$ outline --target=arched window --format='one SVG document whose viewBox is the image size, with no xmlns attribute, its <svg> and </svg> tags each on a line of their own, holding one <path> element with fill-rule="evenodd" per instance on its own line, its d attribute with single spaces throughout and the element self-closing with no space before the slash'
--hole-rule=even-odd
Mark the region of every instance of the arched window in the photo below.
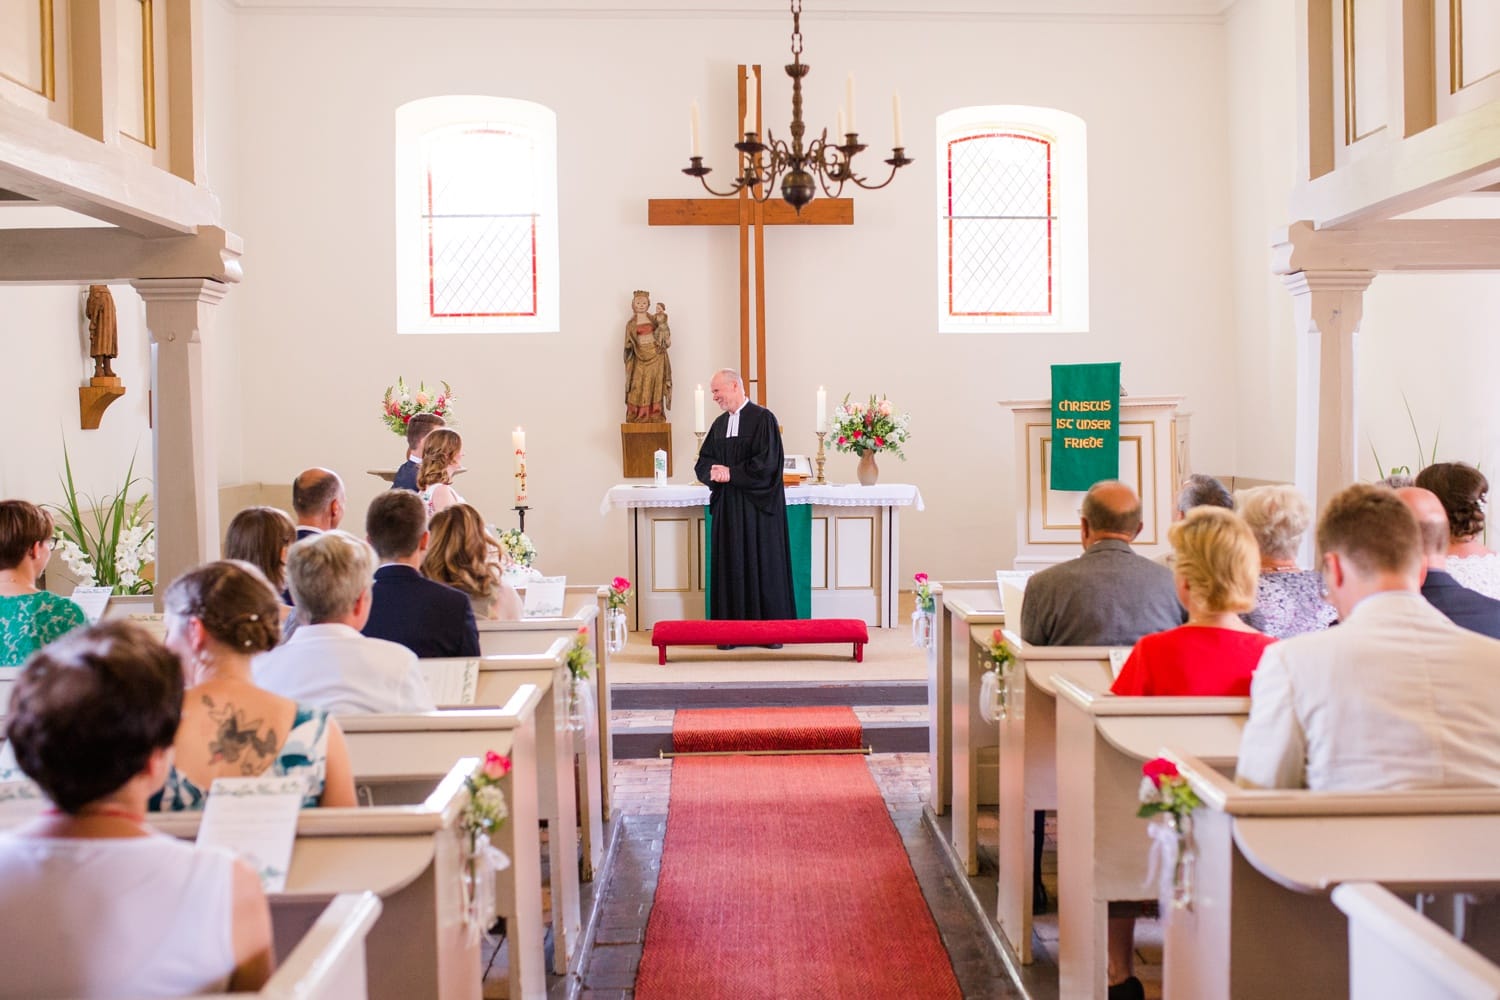
<svg viewBox="0 0 1500 1000">
<path fill-rule="evenodd" d="M 940 332 L 1083 332 L 1088 326 L 1086 127 L 1078 117 L 1053 109 L 1017 106 L 957 108 L 938 117 L 939 325 Z"/>
<path fill-rule="evenodd" d="M 556 117 L 551 110 L 531 102 L 493 97 L 449 96 L 410 101 L 396 110 L 397 333 L 454 333 L 556 332 L 559 328 L 556 169 Z"/>
</svg>

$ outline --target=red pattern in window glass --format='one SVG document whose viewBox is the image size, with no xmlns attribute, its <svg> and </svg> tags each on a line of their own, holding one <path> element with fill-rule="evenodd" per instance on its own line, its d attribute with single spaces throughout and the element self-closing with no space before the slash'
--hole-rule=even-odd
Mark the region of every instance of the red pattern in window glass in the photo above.
<svg viewBox="0 0 1500 1000">
<path fill-rule="evenodd" d="M 428 238 L 428 313 L 431 318 L 527 317 L 537 315 L 538 289 L 537 262 L 538 224 L 530 178 L 535 153 L 529 137 L 502 129 L 464 127 L 431 137 L 427 152 L 425 219 Z M 521 193 L 520 203 L 513 201 L 513 190 Z"/>
<path fill-rule="evenodd" d="M 1052 142 L 1039 136 L 1014 132 L 982 132 L 949 141 L 947 148 L 947 253 L 948 315 L 956 317 L 1050 317 L 1054 315 L 1056 214 L 1054 204 Z M 982 303 L 970 301 L 984 296 L 990 301 Z"/>
</svg>

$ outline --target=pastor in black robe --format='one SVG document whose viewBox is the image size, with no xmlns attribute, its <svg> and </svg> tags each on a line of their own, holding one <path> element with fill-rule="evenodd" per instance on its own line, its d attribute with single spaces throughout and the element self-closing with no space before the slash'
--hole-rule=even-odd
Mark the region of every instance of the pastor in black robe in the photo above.
<svg viewBox="0 0 1500 1000">
<path fill-rule="evenodd" d="M 754 620 L 795 619 L 796 615 L 783 479 L 783 450 L 777 418 L 767 409 L 747 400 L 740 412 L 737 437 L 727 437 L 730 413 L 721 413 L 714 421 L 701 448 L 695 468 L 696 477 L 710 488 L 711 540 L 710 619 Z M 709 478 L 712 465 L 725 465 L 730 471 L 729 483 L 715 483 Z"/>
</svg>

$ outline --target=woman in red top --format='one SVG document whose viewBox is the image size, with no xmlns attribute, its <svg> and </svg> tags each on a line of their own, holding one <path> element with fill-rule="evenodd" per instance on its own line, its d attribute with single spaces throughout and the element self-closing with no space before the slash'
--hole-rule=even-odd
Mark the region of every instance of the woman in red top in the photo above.
<svg viewBox="0 0 1500 1000">
<path fill-rule="evenodd" d="M 1175 552 L 1174 573 L 1178 599 L 1188 611 L 1188 624 L 1141 638 L 1136 644 L 1111 689 L 1117 695 L 1194 696 L 1249 696 L 1251 677 L 1266 646 L 1277 640 L 1246 625 L 1238 615 L 1255 606 L 1261 554 L 1251 529 L 1236 513 L 1220 507 L 1194 507 L 1168 533 Z M 1143 911 L 1139 904 L 1111 902 L 1108 933 L 1109 1000 L 1144 1000 L 1143 988 L 1133 973 L 1134 921 Z"/>
<path fill-rule="evenodd" d="M 1246 625 L 1238 616 L 1254 606 L 1260 558 L 1254 534 L 1238 515 L 1222 508 L 1198 507 L 1170 529 L 1169 538 L 1175 550 L 1174 576 L 1179 600 L 1188 609 L 1188 624 L 1138 640 L 1111 690 L 1118 695 L 1215 696 L 1249 696 L 1251 676 L 1265 647 L 1276 640 Z"/>
</svg>

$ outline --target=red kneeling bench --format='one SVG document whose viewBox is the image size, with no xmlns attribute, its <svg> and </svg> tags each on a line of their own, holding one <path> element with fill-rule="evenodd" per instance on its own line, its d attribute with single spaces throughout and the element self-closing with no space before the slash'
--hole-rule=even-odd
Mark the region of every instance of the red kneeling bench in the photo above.
<svg viewBox="0 0 1500 1000">
<path fill-rule="evenodd" d="M 778 643 L 821 644 L 849 642 L 853 644 L 853 660 L 862 663 L 864 645 L 869 641 L 866 623 L 858 619 L 796 619 L 792 620 L 679 620 L 659 621 L 653 626 L 651 642 L 658 648 L 659 664 L 665 665 L 668 645 L 728 645 L 761 646 Z"/>
</svg>

